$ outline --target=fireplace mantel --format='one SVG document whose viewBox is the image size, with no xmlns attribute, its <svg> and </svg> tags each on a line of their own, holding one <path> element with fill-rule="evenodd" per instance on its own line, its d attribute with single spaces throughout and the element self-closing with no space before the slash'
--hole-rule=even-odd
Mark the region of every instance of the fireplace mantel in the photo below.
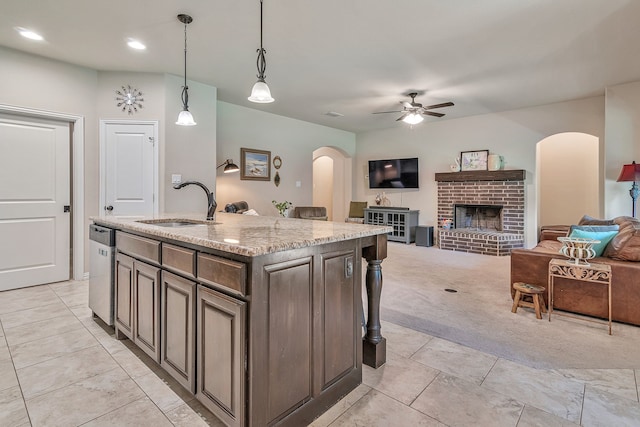
<svg viewBox="0 0 640 427">
<path fill-rule="evenodd" d="M 435 173 L 435 181 L 442 182 L 482 181 L 524 181 L 526 175 L 525 170 L 500 170 L 496 171 L 467 171 L 443 173 Z"/>
</svg>

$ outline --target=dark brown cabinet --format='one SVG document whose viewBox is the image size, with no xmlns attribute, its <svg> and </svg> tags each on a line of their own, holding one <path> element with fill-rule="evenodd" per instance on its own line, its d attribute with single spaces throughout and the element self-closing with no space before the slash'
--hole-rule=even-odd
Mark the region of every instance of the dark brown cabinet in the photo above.
<svg viewBox="0 0 640 427">
<path fill-rule="evenodd" d="M 191 392 L 195 394 L 195 308 L 194 304 L 196 288 L 196 283 L 166 271 L 162 271 L 161 278 L 161 334 L 160 338 L 161 346 L 161 366 L 183 386 Z"/>
<path fill-rule="evenodd" d="M 306 256 L 299 259 L 295 259 L 268 265 L 265 269 L 266 273 L 267 309 L 265 326 L 267 327 L 265 334 L 269 339 L 262 353 L 267 357 L 266 364 L 268 373 L 266 395 L 270 397 L 266 400 L 267 418 L 265 424 L 269 425 L 274 421 L 284 417 L 301 404 L 313 397 L 313 384 L 314 380 L 313 369 L 314 363 L 313 346 L 314 314 L 313 257 Z M 321 362 L 319 358 L 315 363 Z"/>
<path fill-rule="evenodd" d="M 119 252 L 116 256 L 115 296 L 116 300 L 115 309 L 115 325 L 117 338 L 127 337 L 158 363 L 160 359 L 160 268 L 145 263 Z M 122 243 L 121 233 L 117 232 L 117 240 Z"/>
<path fill-rule="evenodd" d="M 357 243 L 349 241 L 289 252 L 285 255 L 270 256 L 256 261 L 253 266 L 254 278 L 261 285 L 252 287 L 249 341 L 255 351 L 250 351 L 249 368 L 250 387 L 248 399 L 252 404 L 251 421 L 246 425 L 277 425 L 296 426 L 309 424 L 318 413 L 334 404 L 339 396 L 343 396 L 361 382 L 361 368 L 362 348 L 360 338 L 361 265 Z"/>
<path fill-rule="evenodd" d="M 132 303 L 133 299 L 133 276 L 134 278 L 133 267 L 134 259 L 121 253 L 116 254 L 115 273 L 115 297 L 116 301 L 115 308 L 115 319 L 114 319 L 116 331 L 132 340 L 133 338 L 133 307 Z"/>
<path fill-rule="evenodd" d="M 128 337 L 155 360 L 227 426 L 293 426 L 306 425 L 356 387 L 362 379 L 361 300 L 362 250 L 361 241 L 357 239 L 287 250 L 253 257 L 245 257 L 197 247 L 188 247 L 118 231 L 116 265 L 116 335 Z"/>
<path fill-rule="evenodd" d="M 348 276 L 344 273 L 344 266 L 353 265 L 354 253 L 346 254 L 331 254 L 322 258 L 324 283 L 323 295 L 325 309 L 323 323 L 323 342 L 322 355 L 323 365 L 322 376 L 320 380 L 323 389 L 330 385 L 356 367 L 357 353 L 355 334 L 358 332 L 351 326 L 358 321 L 358 316 L 360 300 L 359 296 L 354 294 L 354 276 Z"/>
<path fill-rule="evenodd" d="M 158 363 L 160 360 L 160 268 L 136 261 L 134 261 L 134 337 L 133 341 L 144 351 Z"/>
<path fill-rule="evenodd" d="M 245 426 L 245 377 L 246 325 L 246 303 L 204 286 L 197 285 L 197 367 L 198 375 L 196 397 L 210 410 L 228 426 Z"/>
</svg>

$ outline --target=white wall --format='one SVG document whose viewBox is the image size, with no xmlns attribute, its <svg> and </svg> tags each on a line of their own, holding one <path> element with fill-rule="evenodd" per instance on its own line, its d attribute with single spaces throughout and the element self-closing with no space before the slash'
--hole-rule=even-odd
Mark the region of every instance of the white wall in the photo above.
<svg viewBox="0 0 640 427">
<path fill-rule="evenodd" d="M 330 157 L 326 156 L 316 157 L 313 161 L 313 177 L 312 206 L 322 206 L 326 207 L 328 220 L 333 220 L 333 206 L 334 184 L 333 180 L 334 174 L 334 162 Z"/>
<path fill-rule="evenodd" d="M 631 216 L 632 210 L 632 200 L 629 194 L 631 182 L 620 182 L 616 181 L 624 164 L 629 164 L 634 160 L 640 164 L 640 82 L 636 82 L 608 87 L 606 92 L 605 145 L 604 152 L 604 167 L 605 171 L 604 196 L 605 217 L 610 218 L 623 215 Z"/>
<path fill-rule="evenodd" d="M 539 142 L 537 146 L 537 167 L 538 179 L 537 183 L 539 199 L 539 224 L 543 225 L 562 224 L 573 224 L 585 214 L 598 218 L 602 216 L 599 188 L 600 178 L 599 141 L 596 137 L 580 133 L 569 132 L 550 136 Z"/>
<path fill-rule="evenodd" d="M 536 144 L 547 136 L 564 132 L 583 132 L 602 139 L 604 135 L 604 96 L 590 98 L 498 113 L 446 120 L 429 119 L 413 128 L 401 124 L 391 129 L 357 134 L 357 154 L 354 169 L 355 192 L 354 200 L 366 200 L 372 205 L 377 191 L 369 189 L 366 180 L 367 160 L 388 158 L 419 157 L 420 177 L 420 189 L 412 191 L 392 190 L 385 191 L 394 206 L 403 206 L 420 210 L 419 224 L 435 225 L 437 218 L 437 189 L 434 177 L 435 172 L 449 172 L 449 166 L 462 151 L 489 149 L 491 153 L 503 155 L 505 159 L 505 169 L 526 169 L 526 189 L 525 246 L 532 246 L 536 241 L 537 231 L 537 204 L 535 186 L 535 166 Z"/>
<path fill-rule="evenodd" d="M 189 109 L 198 125 L 194 126 L 177 126 L 175 122 L 182 107 L 180 96 L 185 77 L 165 75 L 165 96 L 166 102 L 164 119 L 165 129 L 164 161 L 160 176 L 160 190 L 164 197 L 164 212 L 196 212 L 207 214 L 207 198 L 202 190 L 194 186 L 189 186 L 179 190 L 172 189 L 171 174 L 181 174 L 183 181 L 192 180 L 203 182 L 215 195 L 216 175 L 217 91 L 215 87 L 188 80 L 189 94 Z"/>
<path fill-rule="evenodd" d="M 335 129 L 223 102 L 218 102 L 217 156 L 220 164 L 229 157 L 240 166 L 240 147 L 271 151 L 272 160 L 278 154 L 282 159 L 282 166 L 279 170 L 281 181 L 280 186 L 276 187 L 273 182 L 274 168 L 271 172 L 272 182 L 240 180 L 240 173 L 222 174 L 222 168 L 218 171 L 216 193 L 219 208 L 223 208 L 225 204 L 241 200 L 247 201 L 250 208 L 256 209 L 260 214 L 274 216 L 279 215 L 270 201 L 289 201 L 298 206 L 312 206 L 312 173 L 313 151 L 319 147 L 328 146 L 338 147 L 351 156 L 355 155 L 355 134 Z M 301 186 L 296 188 L 296 181 L 300 181 Z"/>
<path fill-rule="evenodd" d="M 190 127 L 178 126 L 174 123 L 182 108 L 181 93 L 184 82 L 183 77 L 154 73 L 99 72 L 97 102 L 98 119 L 151 120 L 157 120 L 159 124 L 159 212 L 196 212 L 207 213 L 207 200 L 201 189 L 189 186 L 181 190 L 172 189 L 171 174 L 183 174 L 183 180 L 194 180 L 202 182 L 213 192 L 215 188 L 216 137 L 216 88 L 211 86 L 189 80 L 189 107 L 198 125 Z M 116 107 L 115 90 L 129 84 L 143 93 L 143 108 L 132 116 Z"/>
<path fill-rule="evenodd" d="M 183 211 L 196 211 L 206 213 L 206 199 L 201 191 L 174 190 L 170 186 L 170 173 L 182 173 L 185 179 L 203 180 L 213 191 L 215 184 L 216 141 L 216 88 L 190 81 L 190 107 L 198 122 L 197 126 L 190 128 L 176 126 L 175 121 L 181 106 L 180 98 L 182 79 L 176 76 L 144 73 L 114 72 L 102 72 L 8 49 L 0 46 L 0 103 L 19 107 L 84 116 L 84 170 L 85 174 L 84 191 L 85 229 L 88 225 L 90 216 L 99 215 L 99 119 L 121 119 L 158 120 L 160 124 L 159 135 L 161 147 L 160 154 L 160 208 L 170 212 Z M 144 93 L 144 108 L 131 117 L 116 107 L 115 90 L 129 83 Z M 84 255 L 84 271 L 88 271 L 88 239 L 85 238 Z"/>
<path fill-rule="evenodd" d="M 328 211 L 328 217 L 335 221 L 340 221 L 348 216 L 351 201 L 353 192 L 353 157 L 337 147 L 325 147 L 314 150 L 313 155 L 314 160 L 313 167 L 313 206 L 332 206 Z M 323 178 L 319 175 L 323 168 L 322 163 L 316 163 L 317 159 L 325 157 L 332 161 L 331 170 L 325 171 L 331 173 L 331 177 Z M 331 193 L 331 202 L 326 204 L 318 201 L 320 192 L 326 191 Z M 326 189 L 321 185 L 325 182 L 329 183 Z"/>
<path fill-rule="evenodd" d="M 139 73 L 101 72 L 0 47 L 0 104 L 79 115 L 85 117 L 85 216 L 98 215 L 98 169 L 99 159 L 98 118 L 122 118 L 124 114 L 116 110 L 114 89 L 129 82 L 145 93 L 145 108 L 134 118 L 159 120 L 165 144 L 161 146 L 161 205 L 171 212 L 206 209 L 204 196 L 197 191 L 173 190 L 170 186 L 170 174 L 181 173 L 184 179 L 197 179 L 216 189 L 220 205 L 243 199 L 263 214 L 277 215 L 270 200 L 289 200 L 298 205 L 312 204 L 312 152 L 325 145 L 337 147 L 354 157 L 354 200 L 366 200 L 372 203 L 376 192 L 369 189 L 365 180 L 367 160 L 374 159 L 419 156 L 421 189 L 414 191 L 386 191 L 392 203 L 421 210 L 420 224 L 434 224 L 436 219 L 435 172 L 446 172 L 461 151 L 485 149 L 505 156 L 506 168 L 527 170 L 527 206 L 526 223 L 528 244 L 535 243 L 537 202 L 535 198 L 535 144 L 547 136 L 564 132 L 581 132 L 600 137 L 604 171 L 604 217 L 631 214 L 630 184 L 615 182 L 623 164 L 640 159 L 640 82 L 607 87 L 606 98 L 602 96 L 499 113 L 449 120 L 428 120 L 412 129 L 399 125 L 391 129 L 358 134 L 342 131 L 223 102 L 216 102 L 216 88 L 190 81 L 190 108 L 199 124 L 194 128 L 178 127 L 174 123 L 180 108 L 181 77 Z M 228 157 L 240 164 L 240 147 L 264 149 L 282 157 L 281 184 L 278 188 L 272 182 L 241 181 L 238 174 L 218 175 L 217 186 L 215 166 Z M 160 93 L 159 78 L 163 79 L 164 94 Z M 86 271 L 89 257 L 85 257 Z"/>
<path fill-rule="evenodd" d="M 98 123 L 96 111 L 96 103 L 98 75 L 97 71 L 12 50 L 0 46 L 0 103 L 20 107 L 75 115 L 84 117 L 84 148 L 85 174 L 84 197 L 85 231 L 88 227 L 88 217 L 97 214 L 98 198 L 98 175 L 93 173 L 93 165 L 98 165 Z M 85 238 L 84 253 L 84 271 L 88 271 L 88 240 Z"/>
<path fill-rule="evenodd" d="M 96 105 L 98 120 L 147 121 L 151 120 L 158 121 L 158 130 L 159 158 L 160 166 L 162 166 L 164 145 L 166 144 L 164 136 L 165 132 L 165 124 L 162 118 L 164 114 L 165 102 L 164 78 L 163 74 L 126 72 L 100 71 L 98 75 L 98 88 L 95 101 Z M 142 108 L 132 114 L 117 107 L 116 90 L 120 90 L 128 85 L 143 93 Z M 99 175 L 100 160 L 98 155 L 95 159 L 87 160 L 87 167 L 88 173 L 93 175 L 93 170 Z M 160 186 L 159 211 L 162 212 L 164 200 Z M 162 179 L 162 170 L 157 173 L 161 184 Z M 99 203 L 95 208 L 101 213 Z"/>
</svg>

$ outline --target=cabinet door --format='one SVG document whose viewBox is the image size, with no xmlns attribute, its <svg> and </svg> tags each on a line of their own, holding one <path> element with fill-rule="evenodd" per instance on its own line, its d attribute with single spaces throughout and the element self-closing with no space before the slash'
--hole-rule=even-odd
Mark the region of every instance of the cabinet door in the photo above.
<svg viewBox="0 0 640 427">
<path fill-rule="evenodd" d="M 116 256 L 115 277 L 115 317 L 114 321 L 116 332 L 116 336 L 119 340 L 123 335 L 131 339 L 133 338 L 133 267 L 134 259 L 118 252 Z"/>
<path fill-rule="evenodd" d="M 366 222 L 367 224 L 378 225 L 385 225 L 386 223 L 386 213 L 382 212 L 371 211 L 365 210 L 366 216 Z"/>
<path fill-rule="evenodd" d="M 194 304 L 196 283 L 162 270 L 161 279 L 162 305 L 161 328 L 161 364 L 167 372 L 173 376 L 176 380 L 191 392 L 195 394 L 195 346 L 194 335 L 195 315 Z"/>
<path fill-rule="evenodd" d="M 398 237 L 400 241 L 404 241 L 407 227 L 406 226 L 406 215 L 403 213 L 388 213 L 387 225 L 393 227 L 393 231 L 391 232 L 391 236 Z"/>
<path fill-rule="evenodd" d="M 346 254 L 335 253 L 324 255 L 322 259 L 322 268 L 324 308 L 322 351 L 323 368 L 319 379 L 324 389 L 350 372 L 357 367 L 357 345 L 361 345 L 359 340 L 355 339 L 357 333 L 361 330 L 360 325 L 359 313 L 361 301 L 354 283 L 354 274 L 360 274 L 354 269 L 359 265 L 355 260 L 354 252 Z"/>
<path fill-rule="evenodd" d="M 137 261 L 134 264 L 134 326 L 133 324 L 134 337 L 133 341 L 144 351 L 157 362 L 160 362 L 160 329 L 159 325 L 160 321 L 160 269 L 156 267 Z"/>
<path fill-rule="evenodd" d="M 228 426 L 244 426 L 245 400 L 245 318 L 246 304 L 198 284 L 197 299 L 197 369 L 198 375 L 196 397 L 210 410 Z"/>
</svg>

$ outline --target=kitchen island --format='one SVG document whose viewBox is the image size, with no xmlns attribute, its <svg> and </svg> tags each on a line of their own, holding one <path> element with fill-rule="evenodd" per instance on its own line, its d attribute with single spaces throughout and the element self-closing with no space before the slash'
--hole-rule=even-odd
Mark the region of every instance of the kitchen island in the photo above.
<svg viewBox="0 0 640 427">
<path fill-rule="evenodd" d="M 117 338 L 127 337 L 147 353 L 228 426 L 305 426 L 362 382 L 362 363 L 377 367 L 385 362 L 385 341 L 380 332 L 379 305 L 382 282 L 381 264 L 386 255 L 388 227 L 332 222 L 218 213 L 213 222 L 190 214 L 141 219 L 102 217 L 92 218 L 95 223 L 116 229 L 115 306 L 115 328 Z M 361 294 L 362 258 L 367 260 L 366 283 L 368 298 L 367 334 L 362 338 L 361 320 L 362 316 Z"/>
</svg>

